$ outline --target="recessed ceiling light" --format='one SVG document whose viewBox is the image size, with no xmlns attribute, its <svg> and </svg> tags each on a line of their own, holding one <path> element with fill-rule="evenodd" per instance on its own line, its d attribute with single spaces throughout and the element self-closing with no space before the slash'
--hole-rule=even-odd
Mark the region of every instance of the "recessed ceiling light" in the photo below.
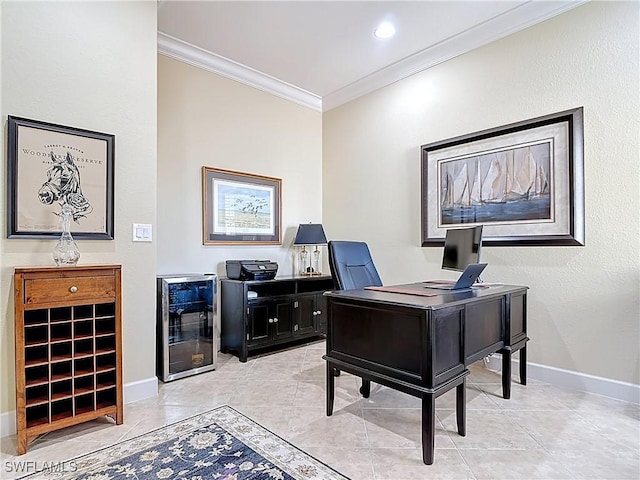
<svg viewBox="0 0 640 480">
<path fill-rule="evenodd" d="M 387 39 L 393 37 L 395 33 L 395 28 L 390 22 L 384 22 L 378 25 L 374 31 L 374 37 L 381 39 Z"/>
</svg>

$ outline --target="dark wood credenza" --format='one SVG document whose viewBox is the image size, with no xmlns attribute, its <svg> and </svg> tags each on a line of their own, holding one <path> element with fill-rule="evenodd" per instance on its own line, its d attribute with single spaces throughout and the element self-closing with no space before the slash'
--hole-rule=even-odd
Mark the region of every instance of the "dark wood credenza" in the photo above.
<svg viewBox="0 0 640 480">
<path fill-rule="evenodd" d="M 333 287 L 332 276 L 282 276 L 269 280 L 243 280 L 221 279 L 221 351 L 225 353 L 230 352 L 238 355 L 241 362 L 246 362 L 250 354 L 257 351 L 282 347 L 307 339 L 324 335 L 326 331 L 326 298 L 322 294 Z"/>
<path fill-rule="evenodd" d="M 335 375 L 341 370 L 363 378 L 361 393 L 368 398 L 372 381 L 417 397 L 422 399 L 422 432 L 423 462 L 432 465 L 434 458 L 435 418 L 435 399 L 456 386 L 456 414 L 458 433 L 464 436 L 466 432 L 465 409 L 465 392 L 466 376 L 470 373 L 467 366 L 493 353 L 502 353 L 502 376 L 503 398 L 510 398 L 511 366 L 511 354 L 520 349 L 520 382 L 526 385 L 526 359 L 527 287 L 506 285 L 473 288 L 457 292 L 427 289 L 424 283 L 393 286 L 388 289 L 407 293 L 363 289 L 326 292 L 328 319 L 326 354 L 327 382 L 327 416 L 333 415 Z"/>
</svg>

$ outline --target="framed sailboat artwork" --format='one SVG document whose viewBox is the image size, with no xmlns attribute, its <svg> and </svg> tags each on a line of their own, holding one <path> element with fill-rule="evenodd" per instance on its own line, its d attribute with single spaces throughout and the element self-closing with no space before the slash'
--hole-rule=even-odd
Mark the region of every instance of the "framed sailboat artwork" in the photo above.
<svg viewBox="0 0 640 480">
<path fill-rule="evenodd" d="M 483 224 L 483 245 L 566 245 L 583 246 L 585 242 L 584 210 L 583 107 L 561 112 L 428 144 L 422 146 L 422 246 L 442 246 L 447 229 Z"/>
</svg>

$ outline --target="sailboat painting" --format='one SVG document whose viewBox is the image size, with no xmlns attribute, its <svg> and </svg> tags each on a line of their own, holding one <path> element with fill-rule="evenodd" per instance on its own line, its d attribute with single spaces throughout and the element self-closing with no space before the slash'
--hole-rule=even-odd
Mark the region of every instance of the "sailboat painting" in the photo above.
<svg viewBox="0 0 640 480">
<path fill-rule="evenodd" d="M 440 225 L 447 226 L 473 223 L 492 224 L 529 222 L 546 222 L 553 221 L 553 164 L 552 159 L 553 139 L 546 139 L 538 142 L 482 152 L 467 156 L 444 159 L 438 162 L 438 171 L 440 199 Z"/>
<path fill-rule="evenodd" d="M 520 245 L 584 245 L 585 227 L 584 145 L 583 108 L 580 107 L 427 143 L 421 146 L 421 208 L 422 246 L 443 246 L 448 228 L 483 225 L 483 245 L 501 246 Z"/>
</svg>

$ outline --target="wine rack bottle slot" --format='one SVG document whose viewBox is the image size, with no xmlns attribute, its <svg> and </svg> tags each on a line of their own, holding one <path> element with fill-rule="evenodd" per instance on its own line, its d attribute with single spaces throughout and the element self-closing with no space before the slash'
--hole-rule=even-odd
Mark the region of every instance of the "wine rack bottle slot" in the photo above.
<svg viewBox="0 0 640 480">
<path fill-rule="evenodd" d="M 91 392 L 95 390 L 94 379 L 93 375 L 87 375 L 83 376 L 74 378 L 74 394 L 76 395 Z"/>
<path fill-rule="evenodd" d="M 34 386 L 40 384 L 44 384 L 48 383 L 49 379 L 49 367 L 45 364 L 34 366 L 25 368 L 25 377 L 27 386 Z"/>
<path fill-rule="evenodd" d="M 77 395 L 74 397 L 75 409 L 75 414 L 77 415 L 95 410 L 95 395 L 92 391 L 81 395 Z"/>
<path fill-rule="evenodd" d="M 54 323 L 50 324 L 50 342 L 64 341 L 69 339 L 71 335 L 71 322 L 61 322 L 59 323 Z"/>
<path fill-rule="evenodd" d="M 25 339 L 25 344 L 27 345 L 48 344 L 48 330 L 47 325 L 40 325 L 38 326 L 34 326 L 26 327 L 24 335 Z"/>
<path fill-rule="evenodd" d="M 35 310 L 25 311 L 24 325 L 27 326 L 27 325 L 48 324 L 48 310 L 44 309 Z"/>
<path fill-rule="evenodd" d="M 83 358 L 78 358 L 74 360 L 74 376 L 81 376 L 89 374 L 93 374 L 95 370 L 94 367 L 94 358 L 90 357 L 85 357 Z"/>
<path fill-rule="evenodd" d="M 40 364 L 47 363 L 49 358 L 48 355 L 48 345 L 41 345 L 39 346 L 25 346 L 25 365 L 31 366 Z"/>
<path fill-rule="evenodd" d="M 58 308 L 50 308 L 50 320 L 53 324 L 53 322 L 64 321 L 68 321 L 72 320 L 72 307 L 60 307 Z"/>
<path fill-rule="evenodd" d="M 115 348 L 115 344 L 116 340 L 115 335 L 111 335 L 107 336 L 103 336 L 95 338 L 96 344 L 96 352 L 112 352 Z"/>
<path fill-rule="evenodd" d="M 110 316 L 115 316 L 115 303 L 106 303 L 104 304 L 95 304 L 95 318 Z"/>
<path fill-rule="evenodd" d="M 73 320 L 86 319 L 92 319 L 94 316 L 94 310 L 93 305 L 83 305 L 79 306 L 75 306 L 73 309 Z"/>
<path fill-rule="evenodd" d="M 51 357 L 51 361 L 60 361 L 67 360 L 72 358 L 72 342 L 68 340 L 63 342 L 55 343 L 50 344 Z"/>
<path fill-rule="evenodd" d="M 95 334 L 98 335 L 110 334 L 114 333 L 115 329 L 115 317 L 105 317 L 103 318 L 96 318 L 95 323 Z"/>
<path fill-rule="evenodd" d="M 58 381 L 51 384 L 51 399 L 56 400 L 69 397 L 72 395 L 72 383 L 70 378 L 66 380 Z"/>
<path fill-rule="evenodd" d="M 66 398 L 61 400 L 52 402 L 51 405 L 51 421 L 53 422 L 62 420 L 68 417 L 73 415 L 73 398 Z"/>
<path fill-rule="evenodd" d="M 45 385 L 39 385 L 26 388 L 26 401 L 27 405 L 32 405 L 49 402 L 49 384 Z"/>
<path fill-rule="evenodd" d="M 109 389 L 100 390 L 96 392 L 96 408 L 103 408 L 113 403 L 116 395 L 116 389 L 113 387 Z"/>
<path fill-rule="evenodd" d="M 93 339 L 89 338 L 86 339 L 74 340 L 74 358 L 89 357 L 94 355 L 93 346 Z"/>
<path fill-rule="evenodd" d="M 92 337 L 94 335 L 93 324 L 93 320 L 76 320 L 73 325 L 73 332 L 74 338 Z"/>
<path fill-rule="evenodd" d="M 41 404 L 36 406 L 30 406 L 26 408 L 26 419 L 27 427 L 34 427 L 40 425 L 45 424 L 49 422 L 49 404 Z"/>
<path fill-rule="evenodd" d="M 99 389 L 109 388 L 114 384 L 115 380 L 115 370 L 105 372 L 96 374 L 96 388 Z"/>
<path fill-rule="evenodd" d="M 97 371 L 101 371 L 115 369 L 116 365 L 116 357 L 115 353 L 105 353 L 96 356 L 96 367 Z"/>
<path fill-rule="evenodd" d="M 64 361 L 60 362 L 56 362 L 51 364 L 51 381 L 55 381 L 64 379 L 71 378 L 72 374 L 72 365 L 71 361 Z"/>
</svg>

